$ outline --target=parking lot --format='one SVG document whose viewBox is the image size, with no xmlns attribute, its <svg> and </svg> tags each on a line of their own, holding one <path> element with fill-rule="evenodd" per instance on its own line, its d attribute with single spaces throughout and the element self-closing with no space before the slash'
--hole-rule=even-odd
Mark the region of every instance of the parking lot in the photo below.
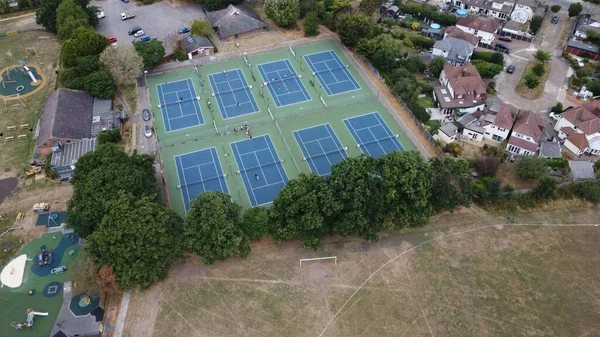
<svg viewBox="0 0 600 337">
<path fill-rule="evenodd" d="M 99 23 L 96 28 L 99 33 L 105 36 L 116 36 L 119 44 L 132 42 L 135 38 L 127 33 L 133 26 L 139 26 L 144 30 L 145 34 L 164 42 L 168 35 L 177 35 L 177 29 L 185 26 L 190 27 L 191 23 L 195 20 L 205 19 L 205 15 L 199 5 L 191 4 L 181 7 L 173 8 L 165 2 L 161 2 L 150 5 L 142 6 L 137 6 L 137 2 L 131 1 L 128 3 L 124 3 L 119 0 L 110 0 L 106 1 L 92 1 L 90 5 L 101 7 L 105 14 L 105 18 L 99 20 Z M 128 13 L 132 12 L 136 15 L 133 19 L 121 20 L 121 13 Z M 166 54 L 170 54 L 171 48 L 170 43 L 165 43 Z"/>
</svg>

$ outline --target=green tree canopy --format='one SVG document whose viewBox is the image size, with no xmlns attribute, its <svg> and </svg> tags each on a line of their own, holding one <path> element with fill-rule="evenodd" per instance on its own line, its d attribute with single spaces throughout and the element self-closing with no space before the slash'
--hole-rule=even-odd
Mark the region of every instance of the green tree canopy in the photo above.
<svg viewBox="0 0 600 337">
<path fill-rule="evenodd" d="M 89 26 L 88 15 L 85 10 L 76 3 L 75 0 L 61 0 L 56 10 L 57 37 L 60 40 L 64 40 L 70 37 L 74 30 L 79 27 L 85 27 Z"/>
<path fill-rule="evenodd" d="M 98 55 L 109 45 L 109 41 L 103 36 L 99 34 L 91 27 L 79 27 L 73 31 L 69 39 L 63 42 L 62 47 L 62 64 L 67 67 L 72 67 L 77 63 L 76 59 L 83 56 Z"/>
<path fill-rule="evenodd" d="M 191 33 L 194 35 L 203 36 L 207 36 L 211 34 L 212 32 L 212 28 L 210 22 L 206 20 L 194 20 L 191 26 Z"/>
<path fill-rule="evenodd" d="M 394 68 L 396 64 L 396 58 L 399 58 L 402 53 L 402 45 L 401 41 L 394 38 L 388 34 L 381 34 L 371 39 L 367 38 L 359 39 L 356 47 L 358 53 L 370 59 L 376 68 L 384 70 Z"/>
<path fill-rule="evenodd" d="M 259 207 L 254 207 L 244 210 L 242 218 L 243 230 L 250 240 L 255 240 L 260 239 L 264 237 L 268 234 L 269 228 L 268 229 L 269 214 L 265 208 Z"/>
<path fill-rule="evenodd" d="M 559 5 L 554 5 L 550 7 L 551 11 L 556 14 L 557 13 L 561 10 L 561 6 Z"/>
<path fill-rule="evenodd" d="M 362 38 L 371 38 L 373 32 L 374 26 L 371 20 L 371 18 L 363 15 L 351 14 L 342 14 L 339 18 L 336 26 L 339 37 L 343 44 L 349 47 L 353 47 L 357 45 L 358 41 Z"/>
<path fill-rule="evenodd" d="M 524 156 L 519 158 L 516 162 L 516 172 L 519 178 L 526 180 L 537 179 L 543 176 L 547 171 L 547 167 L 544 160 L 537 156 Z"/>
<path fill-rule="evenodd" d="M 543 17 L 536 15 L 532 18 L 529 28 L 534 35 L 539 29 L 540 28 L 543 21 Z"/>
<path fill-rule="evenodd" d="M 106 48 L 100 55 L 100 60 L 111 73 L 117 84 L 122 85 L 126 85 L 135 84 L 137 77 L 141 76 L 143 67 L 144 66 L 142 57 L 138 54 L 132 45 L 123 44 L 125 45 L 119 45 L 115 47 Z"/>
<path fill-rule="evenodd" d="M 540 86 L 540 79 L 535 73 L 530 71 L 523 77 L 523 79 L 527 87 L 530 89 L 536 88 L 539 84 Z"/>
<path fill-rule="evenodd" d="M 583 7 L 581 3 L 580 3 L 581 2 L 571 3 L 568 9 L 569 17 L 575 17 L 582 13 Z"/>
<path fill-rule="evenodd" d="M 57 16 L 56 11 L 60 0 L 46 0 L 42 1 L 40 6 L 36 12 L 36 23 L 44 27 L 48 31 L 53 33 L 57 33 Z"/>
<path fill-rule="evenodd" d="M 304 248 L 317 248 L 321 246 L 321 238 L 331 232 L 331 217 L 334 211 L 338 206 L 334 201 L 333 197 L 324 180 L 319 176 L 313 174 L 309 175 L 302 173 L 297 178 L 289 181 L 274 200 L 270 213 L 270 233 L 275 240 L 282 242 L 295 237 L 302 241 Z"/>
<path fill-rule="evenodd" d="M 444 56 L 435 56 L 428 65 L 429 72 L 431 76 L 437 78 L 439 77 L 444 65 L 448 62 L 447 61 Z"/>
<path fill-rule="evenodd" d="M 250 240 L 244 232 L 240 213 L 242 208 L 236 203 L 231 201 L 231 197 L 219 191 L 203 192 L 192 201 L 186 219 L 184 246 L 201 257 L 206 264 L 211 264 L 218 260 L 225 260 L 236 255 L 246 257 L 250 251 Z"/>
<path fill-rule="evenodd" d="M 315 36 L 319 34 L 319 21 L 318 14 L 314 11 L 310 11 L 312 12 L 307 13 L 304 19 L 303 24 L 303 29 L 306 37 L 310 37 Z"/>
<path fill-rule="evenodd" d="M 557 182 L 553 177 L 549 176 L 542 176 L 539 180 L 537 185 L 533 188 L 531 192 L 536 198 L 541 199 L 551 199 L 555 198 L 557 191 Z"/>
<path fill-rule="evenodd" d="M 104 144 L 97 147 L 96 151 L 88 153 L 79 158 L 73 174 L 72 184 L 73 188 L 73 195 L 68 204 L 68 211 L 67 224 L 80 236 L 86 238 L 96 230 L 102 221 L 104 215 L 108 213 L 110 207 L 109 202 L 117 197 L 119 191 L 126 191 L 136 197 L 147 197 L 152 201 L 158 201 L 158 189 L 155 181 L 153 164 L 154 160 L 151 156 L 134 154 L 129 156 L 122 150 L 111 144 Z"/>
<path fill-rule="evenodd" d="M 457 207 L 462 206 L 469 207 L 472 202 L 472 188 L 473 180 L 471 174 L 471 170 L 467 161 L 463 159 L 455 159 L 448 157 L 436 157 L 429 160 L 435 176 L 435 181 L 433 185 L 430 200 L 432 206 L 436 212 L 443 211 L 448 211 L 453 212 Z"/>
<path fill-rule="evenodd" d="M 183 221 L 175 212 L 155 202 L 154 198 L 143 198 L 139 199 L 126 191 L 120 189 L 106 204 L 106 212 L 103 217 L 101 224 L 95 232 L 89 236 L 86 248 L 95 261 L 101 265 L 112 266 L 120 289 L 125 291 L 139 285 L 143 290 L 167 276 L 169 267 L 180 257 L 183 228 Z"/>
<path fill-rule="evenodd" d="M 165 55 L 165 50 L 164 46 L 162 42 L 155 39 L 150 40 L 152 41 L 142 42 L 140 41 L 134 42 L 135 49 L 142 58 L 143 60 L 144 66 L 149 68 L 154 67 L 162 63 L 163 59 Z"/>
<path fill-rule="evenodd" d="M 551 53 L 547 51 L 540 49 L 541 50 L 537 50 L 537 51 L 534 55 L 534 56 L 539 62 L 543 63 L 547 63 L 551 58 Z"/>
<path fill-rule="evenodd" d="M 290 27 L 294 26 L 300 17 L 299 2 L 298 0 L 265 0 L 264 5 L 265 12 L 269 18 L 273 20 L 277 26 L 282 27 Z"/>
<path fill-rule="evenodd" d="M 88 92 L 92 95 L 96 97 L 111 99 L 115 97 L 116 93 L 116 84 L 114 79 L 110 71 L 105 67 L 101 67 L 100 69 L 82 78 L 78 83 L 82 84 L 76 89 L 84 90 Z"/>
</svg>

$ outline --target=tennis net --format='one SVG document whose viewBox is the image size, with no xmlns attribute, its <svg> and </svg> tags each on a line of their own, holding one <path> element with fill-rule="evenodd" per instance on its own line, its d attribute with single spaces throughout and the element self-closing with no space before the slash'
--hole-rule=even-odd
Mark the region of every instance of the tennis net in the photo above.
<svg viewBox="0 0 600 337">
<path fill-rule="evenodd" d="M 395 135 L 390 135 L 392 136 L 388 136 L 381 138 L 358 144 L 357 145 L 358 148 L 366 146 L 372 144 L 377 143 L 381 143 L 390 140 L 397 139 L 397 136 Z"/>
<path fill-rule="evenodd" d="M 241 91 L 251 91 L 252 87 L 253 86 L 246 86 L 248 87 L 232 88 L 232 90 L 221 91 L 213 93 L 213 96 L 219 95 L 221 96 L 227 94 L 233 93 Z"/>
<path fill-rule="evenodd" d="M 186 99 L 170 102 L 165 102 L 161 100 L 160 105 L 159 103 L 158 108 L 161 108 L 167 106 L 179 105 L 188 103 L 193 102 L 197 102 L 198 98 L 197 97 L 194 97 Z"/>
<path fill-rule="evenodd" d="M 216 180 L 226 180 L 224 179 L 228 176 L 225 174 L 221 175 L 217 175 L 210 178 L 205 179 L 193 182 L 187 183 L 182 184 L 177 187 L 180 188 L 186 188 L 192 186 L 201 184 L 203 185 L 208 182 L 210 182 Z"/>
<path fill-rule="evenodd" d="M 337 149 L 332 151 L 319 153 L 312 156 L 308 156 L 303 158 L 303 161 L 306 161 L 316 159 L 325 156 L 329 157 L 330 156 L 336 154 L 341 154 L 343 158 L 346 158 L 347 156 L 346 151 L 345 153 L 346 148 L 339 148 Z"/>
<path fill-rule="evenodd" d="M 348 67 L 346 66 L 339 66 L 341 67 L 328 68 L 324 70 L 316 71 L 313 72 L 313 74 L 329 73 L 333 73 L 333 72 L 341 69 L 345 69 Z"/>
<path fill-rule="evenodd" d="M 283 158 L 282 160 L 272 162 L 258 165 L 253 167 L 247 168 L 245 168 L 245 167 L 235 172 L 238 174 L 242 174 L 241 173 L 258 169 L 261 169 L 265 167 L 269 167 L 275 165 L 280 164 L 284 162 Z"/>
<path fill-rule="evenodd" d="M 302 76 L 300 75 L 290 75 L 290 76 L 282 78 L 278 78 L 275 80 L 268 81 L 268 80 L 264 82 L 263 83 L 264 86 L 282 84 L 284 84 L 288 82 L 296 82 L 302 78 Z"/>
</svg>

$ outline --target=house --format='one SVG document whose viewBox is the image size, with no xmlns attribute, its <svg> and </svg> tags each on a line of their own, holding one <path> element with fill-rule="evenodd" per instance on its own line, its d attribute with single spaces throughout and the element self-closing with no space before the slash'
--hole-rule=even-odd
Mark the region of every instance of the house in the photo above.
<svg viewBox="0 0 600 337">
<path fill-rule="evenodd" d="M 569 179 L 573 181 L 592 180 L 596 178 L 593 168 L 593 163 L 588 161 L 574 161 L 570 160 L 569 163 L 570 171 L 569 175 Z"/>
<path fill-rule="evenodd" d="M 194 35 L 190 35 L 182 40 L 182 47 L 186 52 L 188 59 L 192 59 L 194 55 L 208 56 L 214 54 L 214 47 L 208 38 L 202 36 Z"/>
<path fill-rule="evenodd" d="M 501 32 L 505 34 L 501 34 L 503 35 L 512 34 L 518 36 L 524 37 L 526 39 L 533 39 L 534 35 L 531 34 L 527 32 L 522 32 L 521 28 L 523 24 L 516 21 L 507 21 L 502 28 Z"/>
<path fill-rule="evenodd" d="M 535 0 L 517 0 L 514 8 L 510 16 L 511 21 L 514 21 L 519 23 L 524 24 L 529 21 L 531 21 L 535 13 L 539 3 Z"/>
<path fill-rule="evenodd" d="M 588 13 L 586 14 L 581 14 L 578 18 L 575 27 L 573 35 L 577 38 L 585 40 L 587 36 L 588 31 L 591 30 L 597 33 L 600 33 L 600 15 L 592 15 Z"/>
<path fill-rule="evenodd" d="M 570 151 L 577 155 L 588 153 L 592 155 L 600 155 L 600 101 L 593 101 L 584 105 L 566 110 L 560 116 L 554 128 L 558 133 L 558 137 L 565 142 L 562 144 Z"/>
<path fill-rule="evenodd" d="M 483 9 L 481 13 L 486 16 L 496 18 L 505 21 L 509 19 L 513 10 L 515 6 L 515 2 L 506 0 L 504 1 L 493 1 L 489 0 L 484 2 L 482 6 Z"/>
<path fill-rule="evenodd" d="M 439 103 L 442 113 L 447 114 L 452 114 L 458 110 L 461 114 L 473 112 L 484 109 L 487 97 L 486 88 L 484 83 L 476 68 L 470 64 L 458 67 L 450 64 L 445 64 L 439 78 L 439 85 L 434 87 L 434 97 Z"/>
<path fill-rule="evenodd" d="M 506 150 L 511 153 L 517 155 L 531 155 L 537 153 L 541 141 L 545 139 L 545 121 L 541 116 L 531 111 L 525 110 L 520 110 L 513 125 L 512 131 L 509 137 Z"/>
<path fill-rule="evenodd" d="M 96 137 L 100 132 L 120 128 L 124 118 L 123 112 L 114 110 L 113 101 L 105 99 L 95 98 L 85 92 L 66 89 L 58 89 L 49 95 L 45 103 L 41 118 L 36 129 L 36 142 L 35 147 L 39 154 L 46 156 L 52 154 L 51 165 L 59 175 L 62 180 L 70 180 L 77 159 L 84 154 L 96 150 Z"/>
<path fill-rule="evenodd" d="M 215 31 L 220 37 L 221 39 L 231 41 L 235 39 L 249 36 L 267 29 L 267 24 L 261 20 L 259 16 L 245 6 L 237 6 L 229 5 L 226 9 L 220 10 L 208 13 L 207 18 Z"/>
<path fill-rule="evenodd" d="M 559 143 L 552 141 L 542 141 L 540 144 L 539 156 L 545 158 L 562 158 L 561 147 Z"/>
<path fill-rule="evenodd" d="M 473 113 L 463 115 L 463 116 L 456 121 L 462 130 L 461 134 L 464 138 L 478 142 L 483 140 L 485 131 L 484 126 L 485 116 L 482 111 L 477 110 Z"/>
<path fill-rule="evenodd" d="M 449 122 L 441 126 L 438 130 L 438 134 L 436 135 L 439 139 L 441 141 L 445 143 L 450 143 L 456 140 L 458 136 L 459 132 L 459 125 L 458 125 L 454 122 Z"/>
<path fill-rule="evenodd" d="M 447 37 L 442 40 L 436 42 L 433 47 L 432 55 L 437 56 L 442 56 L 446 58 L 448 62 L 456 66 L 460 66 L 470 61 L 472 54 L 476 46 L 464 40 L 452 37 Z"/>
<path fill-rule="evenodd" d="M 380 16 L 385 19 L 394 19 L 398 18 L 400 14 L 400 10 L 398 6 L 395 5 L 393 1 L 381 5 L 379 9 Z"/>
<path fill-rule="evenodd" d="M 480 15 L 477 15 L 472 17 L 462 18 L 457 22 L 456 27 L 460 29 L 465 32 L 472 34 L 480 38 L 480 42 L 487 44 L 492 44 L 495 38 L 500 25 L 494 18 L 485 17 Z"/>
<path fill-rule="evenodd" d="M 502 104 L 498 109 L 497 105 L 492 106 L 488 112 L 485 119 L 484 128 L 485 129 L 484 138 L 500 143 L 504 141 L 508 136 L 513 127 L 515 121 L 519 110 L 511 104 Z"/>
<path fill-rule="evenodd" d="M 466 10 L 471 14 L 477 14 L 483 11 L 483 7 L 482 7 L 485 1 L 486 0 L 453 0 L 452 3 L 453 6 L 456 7 Z"/>
<path fill-rule="evenodd" d="M 463 40 L 470 43 L 472 45 L 476 47 L 479 41 L 479 37 L 464 31 L 454 26 L 450 27 L 446 28 L 444 32 L 444 38 L 449 37 L 451 37 Z"/>
<path fill-rule="evenodd" d="M 566 52 L 571 54 L 580 56 L 585 55 L 589 56 L 595 60 L 600 60 L 600 46 L 593 44 L 575 40 L 569 40 L 567 43 Z"/>
</svg>

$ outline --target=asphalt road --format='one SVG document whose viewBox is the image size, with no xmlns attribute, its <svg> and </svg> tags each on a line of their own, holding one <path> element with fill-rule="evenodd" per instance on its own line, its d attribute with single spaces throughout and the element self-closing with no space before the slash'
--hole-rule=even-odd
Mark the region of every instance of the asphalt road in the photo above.
<svg viewBox="0 0 600 337">
<path fill-rule="evenodd" d="M 170 40 L 166 37 L 170 35 L 176 36 L 178 29 L 185 26 L 190 27 L 192 22 L 195 20 L 205 19 L 205 15 L 199 5 L 195 4 L 191 4 L 181 7 L 173 8 L 165 2 L 160 2 L 150 5 L 142 6 L 138 6 L 136 1 L 131 1 L 127 4 L 117 0 L 107 0 L 103 1 L 93 1 L 89 4 L 102 8 L 105 14 L 105 18 L 99 20 L 96 30 L 101 34 L 105 36 L 116 36 L 119 43 L 131 43 L 136 38 L 128 35 L 128 31 L 133 27 L 140 26 L 146 34 L 161 41 Z M 121 12 L 130 13 L 135 13 L 136 17 L 126 20 L 121 20 Z M 165 43 L 166 54 L 170 54 L 171 48 L 171 43 Z"/>
</svg>

